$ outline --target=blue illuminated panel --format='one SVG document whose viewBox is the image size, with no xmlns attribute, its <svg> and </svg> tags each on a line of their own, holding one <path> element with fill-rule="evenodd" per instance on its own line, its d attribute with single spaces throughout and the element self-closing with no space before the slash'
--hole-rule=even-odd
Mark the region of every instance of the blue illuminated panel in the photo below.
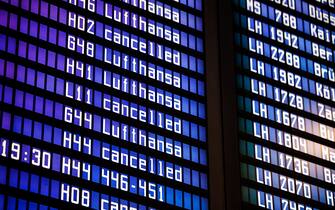
<svg viewBox="0 0 335 210">
<path fill-rule="evenodd" d="M 0 186 L 0 209 L 52 209 L 49 205 L 57 208 L 78 208 L 101 209 L 208 209 L 208 168 L 207 151 L 203 16 L 202 0 L 173 0 L 169 1 L 153 0 L 125 1 L 77 0 L 52 1 L 48 0 L 0 0 L 0 6 L 0 144 Z"/>
<path fill-rule="evenodd" d="M 334 72 L 335 56 L 335 24 L 334 1 L 320 1 L 290 0 L 286 1 L 268 0 L 243 0 L 234 2 L 235 7 L 234 16 L 235 25 L 234 36 L 236 51 L 236 80 L 238 91 L 240 153 L 242 157 L 241 161 L 242 197 L 245 209 L 251 208 L 249 204 L 268 209 L 333 209 L 335 205 L 334 177 L 335 173 L 335 143 L 335 76 Z"/>
</svg>

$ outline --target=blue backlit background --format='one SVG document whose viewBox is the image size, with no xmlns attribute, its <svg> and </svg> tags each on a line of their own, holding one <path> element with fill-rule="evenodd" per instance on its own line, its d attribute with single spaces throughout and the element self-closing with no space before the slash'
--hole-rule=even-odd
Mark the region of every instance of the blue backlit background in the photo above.
<svg viewBox="0 0 335 210">
<path fill-rule="evenodd" d="M 66 0 L 62 1 L 36 0 L 0 0 L 0 123 L 1 127 L 0 146 L 0 209 L 57 209 L 66 206 L 95 209 L 148 209 L 165 208 L 208 209 L 208 184 L 205 80 L 203 30 L 203 6 L 201 0 L 175 0 L 171 1 L 141 0 L 108 1 L 98 0 Z"/>
</svg>

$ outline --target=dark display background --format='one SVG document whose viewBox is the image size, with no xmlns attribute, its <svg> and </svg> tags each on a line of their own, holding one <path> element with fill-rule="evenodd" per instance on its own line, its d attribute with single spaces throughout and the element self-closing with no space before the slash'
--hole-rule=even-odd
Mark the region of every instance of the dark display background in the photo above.
<svg viewBox="0 0 335 210">
<path fill-rule="evenodd" d="M 334 164 L 332 156 L 335 147 L 334 142 L 334 89 L 334 38 L 334 5 L 312 1 L 249 1 L 234 1 L 234 21 L 235 65 L 239 123 L 240 165 L 242 187 L 241 194 L 244 209 L 254 208 L 281 209 L 334 209 Z"/>
</svg>

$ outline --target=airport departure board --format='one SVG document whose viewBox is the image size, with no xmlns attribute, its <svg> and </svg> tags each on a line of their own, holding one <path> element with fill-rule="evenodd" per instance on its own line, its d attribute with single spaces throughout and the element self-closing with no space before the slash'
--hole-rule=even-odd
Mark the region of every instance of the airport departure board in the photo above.
<svg viewBox="0 0 335 210">
<path fill-rule="evenodd" d="M 190 209 L 208 210 L 208 178 L 206 100 L 205 87 L 203 5 L 202 0 L 0 0 L 0 209 L 97 209 L 101 210 Z"/>
<path fill-rule="evenodd" d="M 335 66 L 335 0 L 233 0 L 234 16 L 234 43 L 236 51 L 235 64 L 239 121 L 240 164 L 241 174 L 243 209 L 248 209 L 257 207 L 269 209 L 300 210 L 334 209 L 335 203 L 335 78 L 334 70 Z"/>
</svg>

